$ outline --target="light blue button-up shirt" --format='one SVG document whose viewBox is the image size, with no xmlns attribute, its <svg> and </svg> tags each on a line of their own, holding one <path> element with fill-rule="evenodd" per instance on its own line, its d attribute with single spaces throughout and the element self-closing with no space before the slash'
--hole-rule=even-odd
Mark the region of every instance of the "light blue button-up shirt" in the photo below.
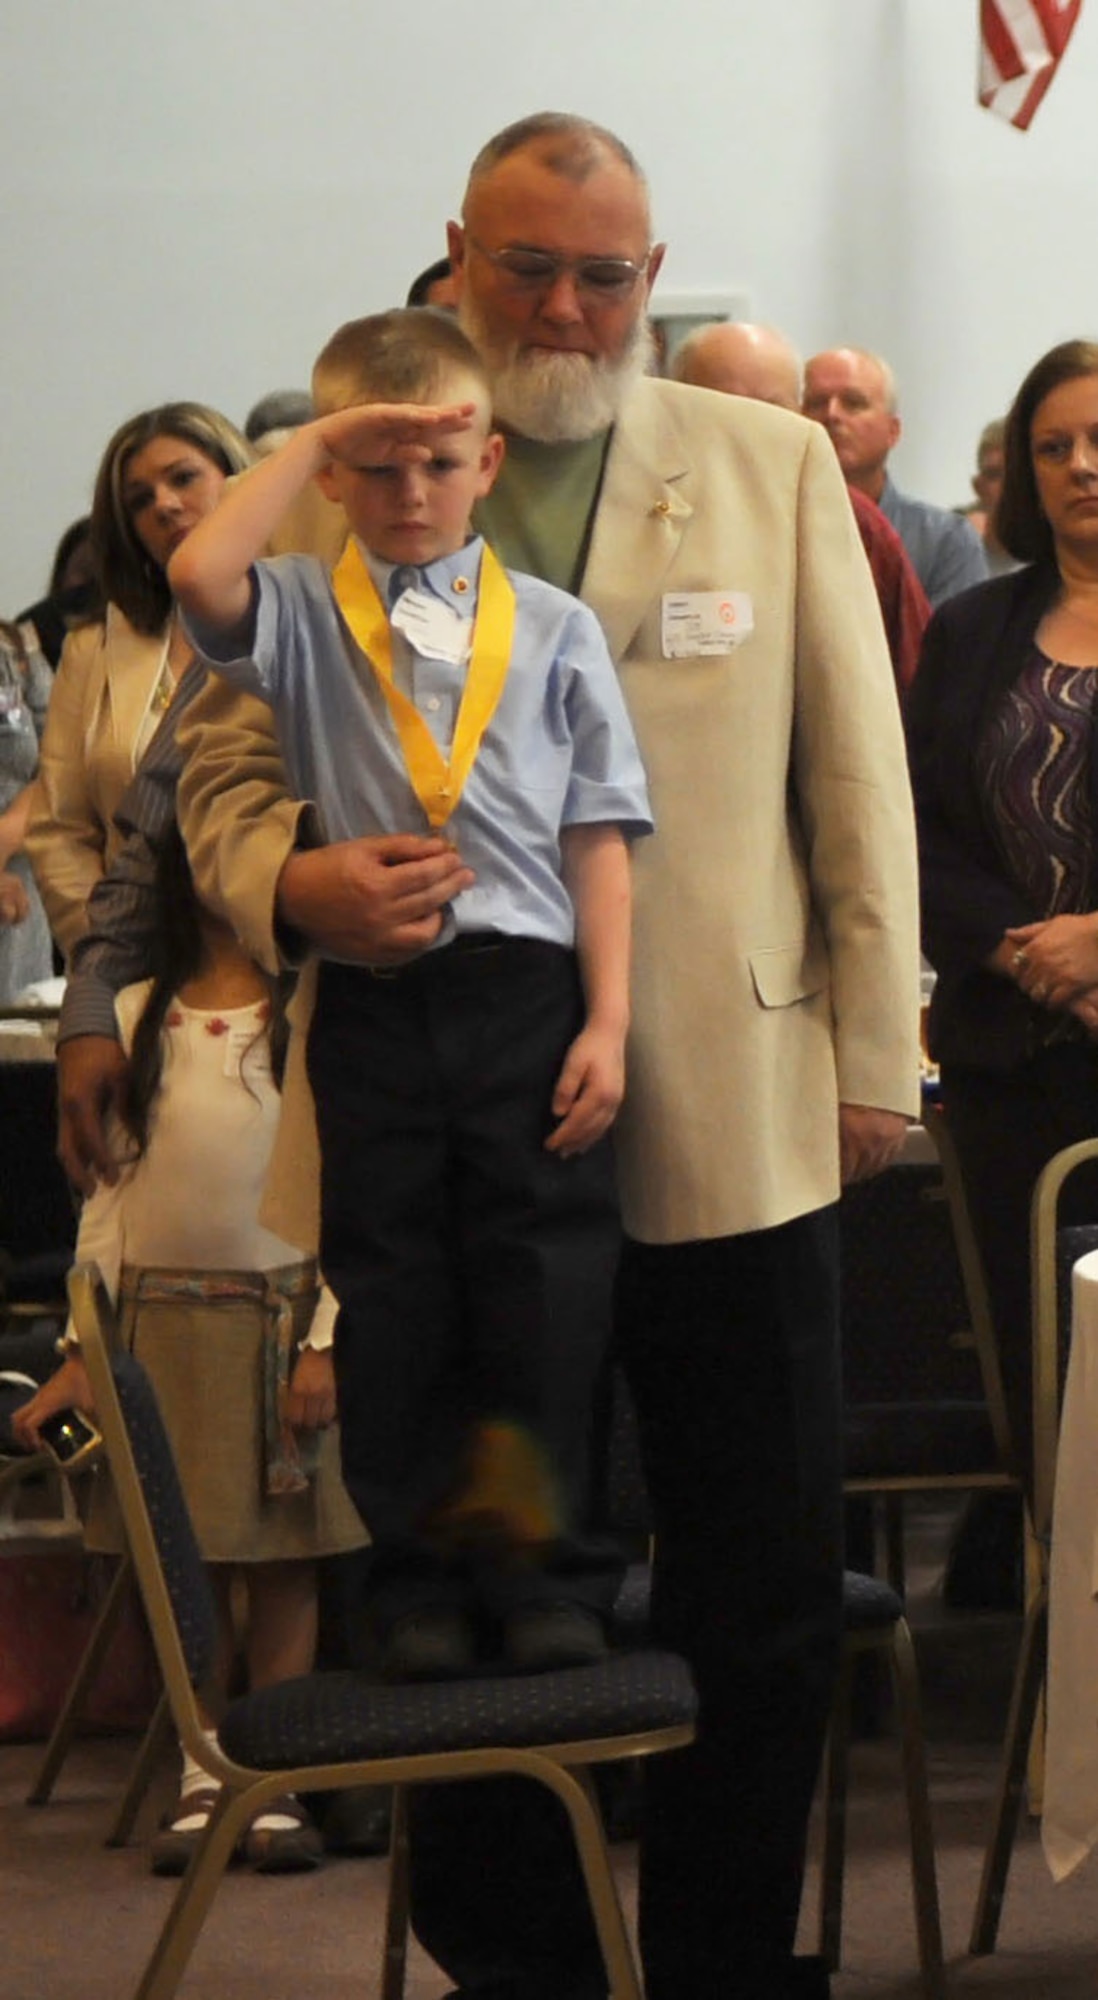
<svg viewBox="0 0 1098 2000">
<path fill-rule="evenodd" d="M 561 877 L 560 832 L 570 825 L 615 822 L 629 838 L 652 831 L 644 771 L 606 642 L 593 613 L 573 597 L 532 577 L 509 572 L 516 598 L 513 650 L 503 691 L 446 832 L 478 879 L 457 898 L 437 943 L 445 943 L 458 931 L 494 930 L 572 945 L 575 916 Z M 431 830 L 409 779 L 396 730 L 376 675 L 340 615 L 327 569 L 312 556 L 287 556 L 256 564 L 254 617 L 245 652 L 231 656 L 222 636 L 190 620 L 195 646 L 215 671 L 271 705 L 290 784 L 297 795 L 316 803 L 327 839 Z M 429 655 L 392 630 L 394 682 L 414 703 L 445 755 L 451 746 L 467 668 Z M 383 603 L 391 609 L 406 588 L 416 588 L 470 618 L 475 608 L 483 542 L 478 538 L 426 567 L 392 566 L 363 551 Z"/>
<path fill-rule="evenodd" d="M 933 609 L 957 593 L 987 579 L 988 570 L 984 547 L 970 521 L 943 508 L 901 493 L 887 476 L 877 504 L 901 538 Z"/>
</svg>

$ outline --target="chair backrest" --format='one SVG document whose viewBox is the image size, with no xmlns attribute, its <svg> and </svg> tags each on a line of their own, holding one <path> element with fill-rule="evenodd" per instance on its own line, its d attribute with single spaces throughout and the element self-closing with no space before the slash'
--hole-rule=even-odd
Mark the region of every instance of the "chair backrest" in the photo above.
<svg viewBox="0 0 1098 2000">
<path fill-rule="evenodd" d="M 177 1729 L 185 1744 L 201 1728 L 195 1696 L 198 1690 L 208 1706 L 212 1698 L 208 1683 L 215 1659 L 217 1625 L 214 1601 L 155 1394 L 146 1373 L 134 1356 L 117 1348 L 113 1310 L 98 1268 L 80 1263 L 69 1275 L 70 1309 L 95 1398 L 96 1413 L 119 1510 Z"/>
<path fill-rule="evenodd" d="M 943 1107 L 937 1102 L 923 1101 L 923 1125 L 937 1156 L 950 1218 L 951 1230 L 964 1290 L 983 1391 L 1000 1464 L 1017 1468 L 1017 1458 L 1008 1415 L 999 1350 L 982 1256 L 977 1244 L 960 1163 Z"/>
<path fill-rule="evenodd" d="M 928 1158 L 896 1164 L 885 1173 L 846 1189 L 840 1208 L 841 1288 L 846 1466 L 848 1481 L 867 1485 L 1006 1475 L 1010 1460 L 1008 1429 L 986 1293 L 973 1242 L 964 1227 L 959 1176 L 951 1181 L 947 1139 L 929 1120 L 934 1147 Z"/>
<path fill-rule="evenodd" d="M 1061 1401 L 1070 1348 L 1072 1299 L 1071 1273 L 1077 1258 L 1098 1247 L 1098 1206 L 1095 1221 L 1060 1227 L 1061 1202 L 1066 1184 L 1078 1170 L 1098 1161 L 1098 1137 L 1061 1150 L 1046 1164 L 1036 1183 L 1031 1206 L 1031 1235 L 1033 1380 L 1034 1529 L 1040 1540 L 1046 1540 L 1051 1530 L 1056 1457 Z"/>
</svg>

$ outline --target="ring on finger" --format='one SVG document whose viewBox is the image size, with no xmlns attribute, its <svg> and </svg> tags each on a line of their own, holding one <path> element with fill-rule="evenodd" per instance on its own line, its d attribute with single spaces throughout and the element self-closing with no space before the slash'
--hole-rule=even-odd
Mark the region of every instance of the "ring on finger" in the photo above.
<svg viewBox="0 0 1098 2000">
<path fill-rule="evenodd" d="M 1024 947 L 1019 947 L 1014 950 L 1011 962 L 1013 969 L 1017 970 L 1025 964 L 1026 960 L 1026 951 Z"/>
</svg>

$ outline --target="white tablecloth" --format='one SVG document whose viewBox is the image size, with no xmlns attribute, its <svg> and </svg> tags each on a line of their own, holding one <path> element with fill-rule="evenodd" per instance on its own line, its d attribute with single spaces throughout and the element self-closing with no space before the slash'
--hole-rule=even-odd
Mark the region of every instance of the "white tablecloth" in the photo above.
<svg viewBox="0 0 1098 2000">
<path fill-rule="evenodd" d="M 1046 1764 L 1042 1830 L 1043 1847 L 1054 1879 L 1062 1879 L 1081 1863 L 1098 1840 L 1098 1251 L 1081 1258 L 1074 1269 L 1072 1336 L 1057 1455 L 1051 1559 Z"/>
<path fill-rule="evenodd" d="M 55 1058 L 57 1026 L 56 1019 L 39 1021 L 25 1020 L 11 1020 L 4 1018 L 0 1020 L 0 1063 L 52 1062 Z"/>
</svg>

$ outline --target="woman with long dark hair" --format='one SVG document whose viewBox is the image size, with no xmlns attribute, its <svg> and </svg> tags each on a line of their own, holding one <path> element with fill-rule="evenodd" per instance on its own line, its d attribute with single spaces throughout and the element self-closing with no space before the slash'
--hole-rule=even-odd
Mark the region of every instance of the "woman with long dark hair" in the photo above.
<svg viewBox="0 0 1098 2000">
<path fill-rule="evenodd" d="M 990 1288 L 1016 1454 L 1028 1466 L 1031 1428 L 1028 1208 L 1035 1177 L 1057 1149 L 1098 1131 L 1098 760 L 1094 750 L 1098 667 L 1098 344 L 1074 339 L 1051 350 L 1028 372 L 1007 420 L 998 536 L 1024 567 L 950 600 L 928 627 L 906 718 L 920 838 L 924 948 L 938 974 L 929 1020 L 930 1049 L 941 1065 L 943 1107 L 956 1145 Z M 1098 1189 L 1081 1174 L 1072 1184 L 1072 1208 L 1093 1218 Z"/>
</svg>

